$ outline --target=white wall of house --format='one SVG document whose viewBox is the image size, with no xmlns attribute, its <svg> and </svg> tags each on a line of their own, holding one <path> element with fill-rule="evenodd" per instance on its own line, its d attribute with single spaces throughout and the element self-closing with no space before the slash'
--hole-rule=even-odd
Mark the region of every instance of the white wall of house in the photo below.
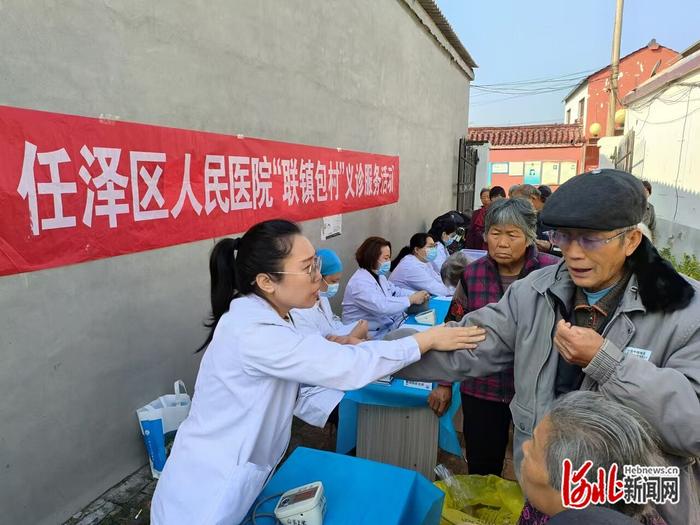
<svg viewBox="0 0 700 525">
<path fill-rule="evenodd" d="M 564 123 L 570 124 L 574 123 L 580 117 L 582 122 L 585 126 L 587 110 L 587 105 L 588 83 L 586 83 L 581 86 L 565 100 L 564 119 Z M 580 114 L 579 107 L 579 101 L 584 98 L 583 109 L 583 114 Z M 567 122 L 567 115 L 570 110 L 570 118 Z"/>
<path fill-rule="evenodd" d="M 668 245 L 677 253 L 687 252 L 700 255 L 700 147 L 700 68 L 641 99 L 632 102 L 627 110 L 626 133 L 633 129 L 635 133 L 633 174 L 651 182 L 653 189 L 651 200 L 655 207 L 658 223 L 657 244 L 662 247 Z"/>
</svg>

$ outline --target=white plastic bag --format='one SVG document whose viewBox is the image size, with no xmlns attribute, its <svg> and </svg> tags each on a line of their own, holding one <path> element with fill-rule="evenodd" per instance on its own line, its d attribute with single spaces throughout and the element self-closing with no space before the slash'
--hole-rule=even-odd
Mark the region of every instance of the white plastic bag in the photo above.
<svg viewBox="0 0 700 525">
<path fill-rule="evenodd" d="M 167 453 L 179 426 L 189 413 L 191 402 L 190 396 L 188 395 L 183 381 L 179 380 L 174 383 L 174 394 L 164 395 L 142 407 L 136 411 L 145 445 L 147 450 L 152 474 L 154 478 L 158 478 L 165 465 Z"/>
</svg>

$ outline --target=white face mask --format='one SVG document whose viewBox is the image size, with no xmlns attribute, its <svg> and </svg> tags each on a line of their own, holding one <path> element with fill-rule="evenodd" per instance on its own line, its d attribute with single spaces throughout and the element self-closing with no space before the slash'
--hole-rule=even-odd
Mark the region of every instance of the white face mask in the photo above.
<svg viewBox="0 0 700 525">
<path fill-rule="evenodd" d="M 321 297 L 331 298 L 333 297 L 338 293 L 340 285 L 339 283 L 330 284 L 326 283 L 328 288 L 327 291 L 321 291 L 320 294 Z"/>
<path fill-rule="evenodd" d="M 389 274 L 391 269 L 391 261 L 387 261 L 379 265 L 377 272 L 378 275 L 383 275 L 385 276 Z"/>
</svg>

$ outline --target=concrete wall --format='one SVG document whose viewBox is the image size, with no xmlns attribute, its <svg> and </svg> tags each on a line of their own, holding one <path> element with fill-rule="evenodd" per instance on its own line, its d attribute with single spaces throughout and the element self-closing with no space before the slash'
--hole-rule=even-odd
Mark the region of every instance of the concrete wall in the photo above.
<svg viewBox="0 0 700 525">
<path fill-rule="evenodd" d="M 657 236 L 657 244 L 662 247 L 670 244 L 679 255 L 684 251 L 700 255 L 700 178 L 700 150 L 697 146 L 700 142 L 700 69 L 659 91 L 632 103 L 628 109 L 626 119 L 626 131 L 635 130 L 633 173 L 643 179 L 649 180 L 653 186 L 651 201 L 655 207 L 660 229 Z"/>
<path fill-rule="evenodd" d="M 344 235 L 325 244 L 341 251 L 350 270 L 353 250 L 369 234 L 383 235 L 400 245 L 439 214 L 454 208 L 458 142 L 467 121 L 468 78 L 419 21 L 420 7 L 397 0 L 326 1 L 322 2 L 255 0 L 236 2 L 97 1 L 34 2 L 10 0 L 0 4 L 0 97 L 1 104 L 90 116 L 111 114 L 130 121 L 401 155 L 401 199 L 399 204 L 344 216 Z M 205 334 L 201 324 L 208 311 L 207 260 L 212 240 L 0 279 L 0 395 L 0 522 L 18 524 L 52 524 L 60 522 L 146 461 L 133 410 L 170 389 L 174 379 L 183 378 L 191 390 L 199 361 L 192 353 Z M 304 224 L 307 234 L 319 245 L 319 220 Z"/>
</svg>

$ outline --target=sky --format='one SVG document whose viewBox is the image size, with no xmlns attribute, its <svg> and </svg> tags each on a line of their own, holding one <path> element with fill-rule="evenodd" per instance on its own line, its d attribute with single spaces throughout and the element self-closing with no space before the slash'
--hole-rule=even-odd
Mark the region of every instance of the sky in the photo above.
<svg viewBox="0 0 700 525">
<path fill-rule="evenodd" d="M 436 0 L 439 7 L 478 66 L 470 93 L 469 126 L 563 122 L 564 114 L 563 98 L 569 93 L 570 87 L 586 75 L 610 64 L 615 10 L 615 0 L 586 0 L 575 2 L 566 0 Z M 624 5 L 621 46 L 621 57 L 645 45 L 653 38 L 660 44 L 680 52 L 700 39 L 700 0 L 627 0 Z M 558 91 L 511 98 L 524 87 L 544 88 Z M 548 79 L 544 82 L 506 86 L 511 94 L 487 92 L 495 90 L 502 91 L 504 83 Z M 501 84 L 480 89 L 476 86 Z"/>
</svg>

